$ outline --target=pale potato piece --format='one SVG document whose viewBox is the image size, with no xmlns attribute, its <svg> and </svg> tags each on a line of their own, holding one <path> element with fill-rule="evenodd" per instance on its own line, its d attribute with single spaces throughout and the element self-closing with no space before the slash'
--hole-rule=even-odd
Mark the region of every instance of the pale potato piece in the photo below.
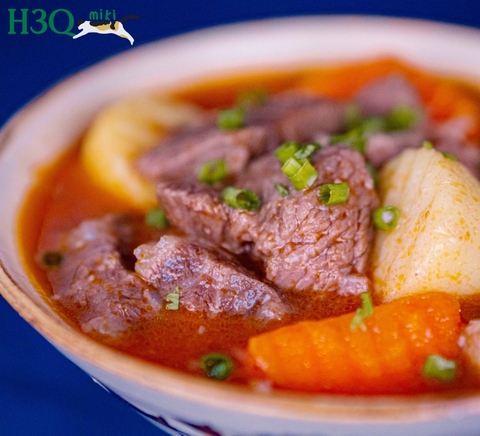
<svg viewBox="0 0 480 436">
<path fill-rule="evenodd" d="M 155 96 L 140 96 L 117 102 L 103 110 L 94 120 L 86 134 L 81 147 L 81 159 L 84 166 L 92 178 L 99 184 L 131 206 L 143 210 L 147 210 L 156 204 L 155 188 L 153 184 L 141 176 L 133 165 L 134 159 L 141 153 L 156 145 L 168 129 L 176 128 L 191 122 L 199 117 L 200 110 L 189 104 L 176 102 Z"/>
<path fill-rule="evenodd" d="M 459 163 L 445 158 L 441 153 L 431 149 L 422 148 L 406 150 L 398 157 L 387 164 L 379 174 L 381 204 L 385 206 L 397 206 L 400 210 L 400 218 L 397 227 L 390 231 L 376 231 L 372 260 L 373 284 L 376 293 L 384 301 L 390 301 L 400 297 L 430 291 L 442 291 L 461 296 L 477 294 L 480 290 L 480 183 Z"/>
</svg>

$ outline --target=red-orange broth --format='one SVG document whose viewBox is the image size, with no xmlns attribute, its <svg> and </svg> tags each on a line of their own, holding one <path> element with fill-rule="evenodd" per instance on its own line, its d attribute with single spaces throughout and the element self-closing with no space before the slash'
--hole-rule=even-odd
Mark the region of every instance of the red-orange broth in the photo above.
<svg viewBox="0 0 480 436">
<path fill-rule="evenodd" d="M 226 381 L 247 384 L 263 377 L 247 358 L 246 347 L 249 336 L 301 320 L 322 318 L 354 311 L 361 304 L 358 296 L 346 297 L 318 296 L 302 294 L 303 303 L 296 315 L 288 315 L 281 321 L 257 321 L 239 316 L 222 315 L 212 318 L 186 310 L 164 311 L 149 320 L 142 320 L 115 339 L 93 334 L 93 338 L 109 346 L 149 361 L 198 375 L 204 375 L 199 363 L 202 355 L 209 352 L 221 352 L 232 357 L 236 369 Z M 171 95 L 206 108 L 223 108 L 232 106 L 238 93 L 246 89 L 261 88 L 271 93 L 292 89 L 321 93 L 333 98 L 347 99 L 364 84 L 375 78 L 394 72 L 401 72 L 414 84 L 434 119 L 443 120 L 462 114 L 472 115 L 476 122 L 470 133 L 471 140 L 478 142 L 480 135 L 480 94 L 471 86 L 448 79 L 436 78 L 392 59 L 380 59 L 352 65 L 316 68 L 285 73 L 277 72 L 237 76 L 210 80 L 173 91 Z M 128 206 L 95 184 L 81 166 L 78 142 L 48 166 L 38 171 L 37 182 L 28 195 L 19 217 L 18 238 L 26 268 L 48 301 L 68 323 L 75 325 L 75 314 L 67 311 L 50 298 L 51 288 L 43 270 L 38 263 L 38 254 L 64 231 L 73 228 L 83 220 L 98 217 L 111 212 L 137 213 Z M 464 305 L 473 313 L 480 310 L 475 300 Z M 468 378 L 464 375 L 453 387 L 468 386 Z"/>
</svg>

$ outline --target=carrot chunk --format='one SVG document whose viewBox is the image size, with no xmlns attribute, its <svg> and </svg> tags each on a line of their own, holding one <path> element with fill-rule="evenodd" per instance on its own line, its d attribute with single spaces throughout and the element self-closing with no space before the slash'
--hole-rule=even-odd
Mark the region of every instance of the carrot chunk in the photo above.
<svg viewBox="0 0 480 436">
<path fill-rule="evenodd" d="M 414 393 L 436 389 L 438 385 L 422 378 L 422 371 L 426 358 L 433 353 L 449 359 L 456 359 L 460 351 L 458 340 L 461 328 L 460 307 L 456 299 L 445 293 L 433 292 L 425 294 L 407 297 L 375 307 L 373 314 L 362 321 L 366 329 L 359 328 L 352 330 L 351 325 L 354 314 L 314 321 L 301 322 L 253 337 L 249 340 L 248 349 L 255 362 L 278 387 L 309 392 L 325 392 L 355 394 L 377 394 Z"/>
</svg>

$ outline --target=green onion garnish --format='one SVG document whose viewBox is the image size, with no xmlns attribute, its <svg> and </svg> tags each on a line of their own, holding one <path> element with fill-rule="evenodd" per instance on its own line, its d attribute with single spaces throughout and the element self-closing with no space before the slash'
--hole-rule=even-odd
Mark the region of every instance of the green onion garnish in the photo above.
<svg viewBox="0 0 480 436">
<path fill-rule="evenodd" d="M 167 300 L 170 302 L 166 304 L 166 309 L 169 310 L 177 310 L 179 309 L 180 289 L 177 285 L 174 292 L 172 293 L 167 294 Z"/>
<path fill-rule="evenodd" d="M 322 204 L 329 206 L 339 205 L 344 203 L 348 200 L 350 192 L 349 185 L 343 181 L 342 183 L 332 184 L 324 184 L 320 187 L 319 194 L 319 199 Z"/>
<path fill-rule="evenodd" d="M 357 127 L 343 134 L 335 135 L 330 136 L 330 144 L 334 145 L 343 142 L 349 143 L 350 147 L 356 150 L 362 154 L 365 154 L 367 143 L 366 139 L 364 137 L 364 132 L 361 127 Z"/>
<path fill-rule="evenodd" d="M 217 119 L 217 125 L 220 129 L 225 130 L 229 130 L 238 129 L 244 127 L 245 123 L 245 111 L 241 108 L 234 108 L 225 110 L 219 112 Z"/>
<path fill-rule="evenodd" d="M 259 198 L 255 192 L 248 190 L 243 189 L 239 189 L 232 187 L 226 187 L 222 192 L 221 196 L 222 200 L 230 206 L 239 209 L 250 211 L 255 211 L 259 209 L 261 203 Z"/>
<path fill-rule="evenodd" d="M 433 149 L 434 147 L 432 143 L 433 142 L 428 141 L 424 141 L 422 147 L 426 149 Z"/>
<path fill-rule="evenodd" d="M 409 107 L 403 106 L 396 106 L 385 118 L 386 131 L 395 131 L 408 129 L 416 123 L 419 117 L 419 115 L 417 111 Z"/>
<path fill-rule="evenodd" d="M 305 145 L 302 145 L 297 142 L 290 141 L 283 144 L 275 150 L 275 154 L 278 159 L 284 164 L 290 158 L 294 157 L 298 160 L 305 159 L 310 159 L 317 151 L 321 149 L 321 145 L 317 143 L 313 142 Z"/>
<path fill-rule="evenodd" d="M 219 353 L 210 353 L 205 355 L 201 359 L 201 366 L 204 371 L 208 377 L 218 380 L 222 380 L 228 377 L 232 372 L 233 368 L 233 364 L 231 359 L 227 356 L 223 354 Z"/>
<path fill-rule="evenodd" d="M 378 187 L 378 175 L 374 166 L 370 161 L 366 162 L 366 167 L 373 181 L 375 189 L 376 188 Z"/>
<path fill-rule="evenodd" d="M 62 263 L 63 259 L 63 255 L 61 252 L 53 251 L 48 251 L 43 254 L 41 260 L 42 265 L 46 267 L 56 267 L 60 265 Z"/>
<path fill-rule="evenodd" d="M 318 176 L 318 174 L 316 170 L 307 159 L 303 159 L 299 160 L 294 157 L 291 157 L 286 161 L 282 167 L 282 171 L 289 179 L 297 191 L 298 190 L 303 190 L 309 188 L 314 183 Z"/>
<path fill-rule="evenodd" d="M 165 213 L 162 209 L 157 208 L 153 209 L 146 213 L 145 218 L 145 223 L 150 226 L 155 228 L 162 229 L 167 229 L 170 225 Z"/>
<path fill-rule="evenodd" d="M 442 152 L 442 154 L 445 158 L 449 160 L 455 161 L 459 160 L 457 158 L 454 154 L 452 154 L 446 152 Z"/>
<path fill-rule="evenodd" d="M 347 130 L 350 130 L 358 126 L 362 122 L 362 118 L 360 109 L 358 105 L 356 104 L 349 104 L 345 109 L 344 119 L 344 123 L 346 127 Z"/>
<path fill-rule="evenodd" d="M 214 160 L 208 161 L 202 164 L 200 168 L 198 176 L 198 180 L 203 183 L 209 184 L 213 184 L 221 181 L 226 177 L 227 173 L 227 166 L 225 161 L 220 159 L 216 159 Z"/>
<path fill-rule="evenodd" d="M 289 190 L 288 187 L 280 183 L 275 183 L 275 185 L 274 186 L 276 191 L 283 197 L 287 196 L 289 194 Z"/>
<path fill-rule="evenodd" d="M 267 90 L 260 88 L 255 88 L 253 89 L 249 89 L 245 90 L 238 95 L 237 100 L 237 105 L 242 108 L 247 109 L 259 106 L 265 103 L 267 95 Z"/>
<path fill-rule="evenodd" d="M 302 146 L 295 152 L 293 156 L 297 159 L 310 159 L 317 151 L 321 149 L 321 145 L 315 142 L 313 142 Z"/>
<path fill-rule="evenodd" d="M 427 378 L 433 378 L 441 381 L 450 382 L 456 379 L 457 366 L 456 362 L 445 358 L 439 355 L 433 355 L 427 356 L 423 369 L 423 376 Z"/>
<path fill-rule="evenodd" d="M 292 141 L 290 141 L 283 144 L 274 151 L 275 156 L 284 164 L 289 158 L 293 157 L 296 152 L 302 147 L 299 143 Z"/>
<path fill-rule="evenodd" d="M 355 104 L 351 104 L 346 107 L 345 113 L 345 124 L 347 132 L 351 132 L 352 130 L 356 130 L 355 134 L 356 133 L 377 133 L 386 130 L 386 121 L 384 117 L 376 116 L 369 117 L 364 119 L 362 118 L 360 108 Z"/>
<path fill-rule="evenodd" d="M 386 123 L 384 118 L 378 116 L 375 116 L 364 119 L 359 126 L 361 129 L 363 133 L 378 133 L 386 130 Z"/>
<path fill-rule="evenodd" d="M 397 225 L 399 220 L 400 215 L 400 211 L 397 207 L 393 206 L 386 206 L 384 207 L 380 207 L 374 210 L 373 215 L 373 221 L 376 228 L 380 230 L 390 230 L 394 229 Z"/>
<path fill-rule="evenodd" d="M 356 328 L 360 327 L 362 331 L 366 331 L 366 327 L 363 322 L 366 317 L 373 315 L 374 308 L 369 292 L 365 292 L 360 294 L 361 300 L 362 300 L 362 304 L 360 308 L 358 308 L 353 318 L 350 326 L 351 330 L 356 330 Z"/>
</svg>

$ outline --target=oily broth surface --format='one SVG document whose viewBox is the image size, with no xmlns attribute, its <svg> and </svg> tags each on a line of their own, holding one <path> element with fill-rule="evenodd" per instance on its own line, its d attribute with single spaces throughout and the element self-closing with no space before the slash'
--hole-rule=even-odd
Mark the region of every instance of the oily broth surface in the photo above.
<svg viewBox="0 0 480 436">
<path fill-rule="evenodd" d="M 244 350 L 250 336 L 301 320 L 318 319 L 354 311 L 361 304 L 358 296 L 345 297 L 304 292 L 301 296 L 285 296 L 298 309 L 294 315 L 290 314 L 281 322 L 277 321 L 265 322 L 236 316 L 220 315 L 212 319 L 203 314 L 190 312 L 180 306 L 178 311 L 163 310 L 156 316 L 148 320 L 142 319 L 117 338 L 110 338 L 94 333 L 89 335 L 106 345 L 150 361 L 195 374 L 203 374 L 198 361 L 207 352 L 221 352 L 232 356 L 236 369 L 228 381 L 245 383 L 262 377 L 253 367 Z M 93 183 L 82 166 L 79 156 L 79 143 L 76 143 L 65 153 L 48 166 L 40 170 L 37 175 L 38 181 L 29 194 L 20 215 L 18 230 L 18 235 L 24 263 L 31 278 L 43 291 L 45 297 L 65 320 L 78 328 L 75 313 L 66 309 L 54 300 L 50 299 L 51 289 L 44 273 L 37 261 L 38 254 L 55 247 L 62 232 L 73 228 L 86 219 L 97 218 L 107 213 L 136 213 L 120 199 L 114 197 Z M 175 91 L 172 95 L 205 108 L 225 108 L 233 105 L 237 96 L 242 90 L 260 88 L 272 93 L 298 88 L 306 92 L 305 84 L 312 75 L 330 71 L 330 69 L 314 69 L 283 73 L 254 74 L 213 80 Z M 462 85 L 470 93 L 480 102 L 479 95 L 466 85 Z M 471 305 L 478 313 L 479 304 L 475 301 Z"/>
</svg>

